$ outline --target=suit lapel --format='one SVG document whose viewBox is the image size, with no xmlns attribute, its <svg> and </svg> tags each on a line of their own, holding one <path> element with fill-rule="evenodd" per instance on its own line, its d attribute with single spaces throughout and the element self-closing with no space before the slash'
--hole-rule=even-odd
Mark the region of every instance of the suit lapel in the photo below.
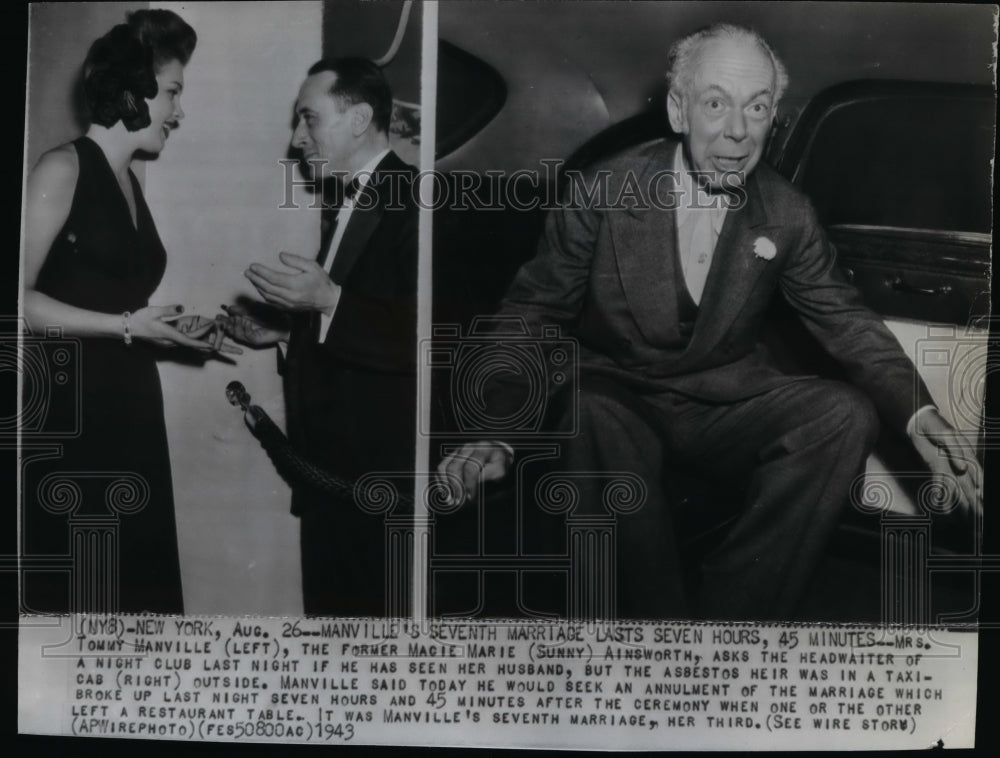
<svg viewBox="0 0 1000 758">
<path fill-rule="evenodd" d="M 335 283 L 343 285 L 361 255 L 382 218 L 386 199 L 382 194 L 388 191 L 387 183 L 382 182 L 380 172 L 388 170 L 393 164 L 395 156 L 391 151 L 379 164 L 369 182 L 356 199 L 356 204 L 340 242 L 331 269 L 331 278 Z"/>
<path fill-rule="evenodd" d="M 336 253 L 331 269 L 331 278 L 335 283 L 343 285 L 378 225 L 383 213 L 383 208 L 379 205 L 373 208 L 354 208 Z M 366 187 L 365 192 L 370 191 Z"/>
<path fill-rule="evenodd" d="M 649 177 L 672 166 L 673 143 L 664 143 L 670 147 L 660 149 L 640 172 L 639 185 L 646 207 L 615 211 L 609 214 L 611 234 L 622 287 L 631 312 L 640 330 L 650 344 L 665 344 L 679 340 L 676 291 L 672 283 L 682 274 L 676 270 L 673 251 L 676 246 L 676 221 L 674 211 L 653 206 L 647 194 Z M 664 181 L 660 193 L 665 196 L 669 189 Z"/>
</svg>

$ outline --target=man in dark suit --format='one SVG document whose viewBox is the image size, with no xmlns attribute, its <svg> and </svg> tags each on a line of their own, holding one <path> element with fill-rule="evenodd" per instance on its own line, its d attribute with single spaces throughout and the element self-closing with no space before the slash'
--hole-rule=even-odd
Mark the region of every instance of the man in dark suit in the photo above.
<svg viewBox="0 0 1000 758">
<path fill-rule="evenodd" d="M 290 444 L 305 457 L 327 472 L 353 481 L 382 472 L 414 471 L 417 252 L 417 208 L 411 191 L 416 171 L 389 149 L 388 132 L 392 109 L 391 91 L 379 67 L 363 58 L 323 59 L 312 67 L 298 94 L 293 145 L 326 183 L 325 196 L 336 198 L 324 215 L 321 248 L 315 261 L 282 252 L 283 271 L 255 262 L 245 273 L 266 302 L 290 312 L 291 329 L 269 329 L 230 307 L 229 332 L 239 340 L 257 346 L 279 343 Z M 387 611 L 385 513 L 363 503 L 337 502 L 306 482 L 293 481 L 292 513 L 300 517 L 304 606 L 308 615 L 384 615 Z"/>
<path fill-rule="evenodd" d="M 647 488 L 644 506 L 617 520 L 616 614 L 629 617 L 791 618 L 877 436 L 879 419 L 892 431 L 908 436 L 960 506 L 979 509 L 981 473 L 973 455 L 940 415 L 897 341 L 843 276 L 808 199 L 759 160 L 788 76 L 772 49 L 756 32 L 720 24 L 678 41 L 670 51 L 668 117 L 683 142 L 662 141 L 631 150 L 590 171 L 572 190 L 566 206 L 550 214 L 537 256 L 520 270 L 499 313 L 523 318 L 536 335 L 553 323 L 580 341 L 579 432 L 565 443 L 560 468 L 573 472 L 626 472 L 638 475 Z M 746 505 L 720 545 L 704 559 L 699 597 L 687 598 L 680 579 L 666 465 L 743 486 Z M 782 374 L 759 345 L 766 311 L 779 291 L 796 310 L 807 328 L 843 366 L 851 383 Z M 438 467 L 457 498 L 475 497 L 480 482 L 505 476 L 513 451 L 496 440 L 465 445 Z M 511 417 L 525 396 L 509 377 L 487 396 L 490 418 Z M 579 476 L 580 514 L 614 512 L 596 476 Z"/>
</svg>

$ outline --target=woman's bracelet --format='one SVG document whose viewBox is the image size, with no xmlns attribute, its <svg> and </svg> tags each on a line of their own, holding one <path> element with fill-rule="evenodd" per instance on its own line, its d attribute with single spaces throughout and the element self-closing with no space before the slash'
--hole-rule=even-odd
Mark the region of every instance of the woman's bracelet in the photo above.
<svg viewBox="0 0 1000 758">
<path fill-rule="evenodd" d="M 132 332 L 130 320 L 131 314 L 128 310 L 122 313 L 123 336 L 125 345 L 129 347 L 132 343 Z"/>
</svg>

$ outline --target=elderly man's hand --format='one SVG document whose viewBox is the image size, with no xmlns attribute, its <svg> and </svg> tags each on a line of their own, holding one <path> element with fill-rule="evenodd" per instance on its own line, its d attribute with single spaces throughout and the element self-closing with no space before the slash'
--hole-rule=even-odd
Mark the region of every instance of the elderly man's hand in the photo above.
<svg viewBox="0 0 1000 758">
<path fill-rule="evenodd" d="M 982 488 L 983 472 L 976 458 L 974 446 L 958 432 L 944 419 L 936 408 L 929 407 L 920 411 L 914 419 L 910 433 L 911 441 L 952 503 L 956 504 L 965 513 L 981 514 L 983 507 Z"/>
<path fill-rule="evenodd" d="M 449 502 L 457 504 L 467 501 L 475 502 L 479 487 L 482 482 L 502 479 L 507 473 L 512 462 L 512 454 L 510 448 L 497 441 L 482 441 L 466 444 L 445 458 L 439 465 L 437 469 L 439 483 L 449 491 Z"/>
<path fill-rule="evenodd" d="M 278 258 L 290 270 L 282 272 L 259 263 L 252 264 L 245 274 L 264 299 L 270 303 L 291 310 L 303 310 L 320 311 L 332 316 L 340 297 L 341 287 L 333 282 L 322 267 L 315 261 L 282 251 Z"/>
</svg>

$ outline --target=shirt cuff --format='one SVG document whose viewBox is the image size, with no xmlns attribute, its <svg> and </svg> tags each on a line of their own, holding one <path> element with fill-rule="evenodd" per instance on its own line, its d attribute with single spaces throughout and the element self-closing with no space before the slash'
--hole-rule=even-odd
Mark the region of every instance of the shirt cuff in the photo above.
<svg viewBox="0 0 1000 758">
<path fill-rule="evenodd" d="M 919 415 L 928 409 L 934 409 L 936 406 L 929 404 L 921 407 L 911 416 L 906 426 L 906 435 L 911 438 L 914 436 L 916 429 L 916 421 Z"/>
</svg>

